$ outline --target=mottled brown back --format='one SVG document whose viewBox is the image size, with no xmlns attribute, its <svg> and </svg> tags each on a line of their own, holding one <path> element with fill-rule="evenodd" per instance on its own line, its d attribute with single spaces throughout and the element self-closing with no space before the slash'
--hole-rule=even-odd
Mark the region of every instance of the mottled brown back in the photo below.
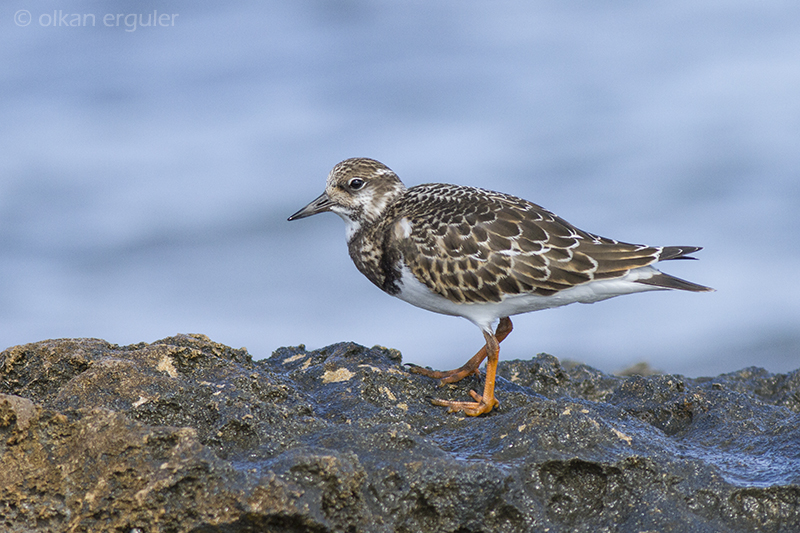
<svg viewBox="0 0 800 533">
<path fill-rule="evenodd" d="M 662 248 L 623 243 L 588 233 L 577 228 L 543 208 L 520 198 L 475 188 L 443 184 L 427 184 L 409 188 L 403 197 L 388 210 L 381 233 L 385 231 L 386 243 L 397 250 L 414 275 L 431 290 L 456 302 L 499 302 L 504 295 L 528 293 L 546 296 L 589 281 L 621 277 L 632 269 L 648 265 L 659 260 Z M 411 223 L 411 233 L 407 238 L 401 221 L 404 217 Z"/>
</svg>

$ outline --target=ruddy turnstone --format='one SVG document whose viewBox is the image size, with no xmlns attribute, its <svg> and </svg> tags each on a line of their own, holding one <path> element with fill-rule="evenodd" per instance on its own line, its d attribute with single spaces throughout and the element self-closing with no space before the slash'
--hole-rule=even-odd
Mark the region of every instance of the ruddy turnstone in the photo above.
<svg viewBox="0 0 800 533">
<path fill-rule="evenodd" d="M 473 401 L 432 400 L 434 404 L 475 416 L 489 412 L 498 404 L 494 392 L 500 342 L 513 330 L 509 316 L 578 302 L 591 303 L 621 295 L 653 290 L 672 289 L 701 292 L 714 290 L 661 272 L 652 265 L 660 261 L 686 258 L 701 247 L 679 246 L 655 247 L 624 243 L 585 232 L 538 205 L 510 195 L 471 187 L 446 184 L 425 184 L 406 188 L 396 174 L 381 162 L 365 158 L 351 158 L 337 164 L 328 176 L 324 193 L 287 219 L 295 220 L 331 210 L 345 221 L 349 253 L 358 270 L 380 289 L 411 304 L 437 313 L 465 317 L 481 329 L 486 345 L 462 367 L 443 373 L 413 366 L 410 371 L 451 383 L 476 373 L 487 356 L 485 385 L 482 395 L 470 390 Z M 496 331 L 491 326 L 499 319 Z"/>
</svg>

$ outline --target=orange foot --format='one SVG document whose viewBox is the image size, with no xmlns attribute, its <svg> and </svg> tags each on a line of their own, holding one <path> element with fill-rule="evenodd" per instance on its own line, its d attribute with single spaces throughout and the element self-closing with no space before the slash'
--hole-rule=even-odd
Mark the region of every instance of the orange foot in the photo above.
<svg viewBox="0 0 800 533">
<path fill-rule="evenodd" d="M 488 413 L 500 403 L 494 396 L 497 366 L 499 359 L 499 338 L 490 330 L 483 331 L 486 342 L 483 352 L 487 353 L 486 377 L 483 394 L 479 395 L 475 391 L 469 390 L 474 402 L 463 401 L 453 401 L 438 399 L 432 399 L 433 405 L 448 407 L 448 412 L 462 412 L 469 416 L 477 416 Z M 505 316 L 497 327 L 499 332 L 505 321 L 507 329 L 504 333 L 503 338 L 511 331 L 511 321 Z M 482 354 L 479 352 L 476 356 Z M 465 367 L 470 364 L 469 361 Z"/>
<path fill-rule="evenodd" d="M 448 407 L 448 413 L 461 412 L 469 416 L 477 416 L 488 413 L 495 407 L 499 405 L 499 401 L 492 394 L 488 400 L 471 389 L 469 392 L 476 402 L 460 401 L 451 401 L 439 399 L 432 399 L 431 404 L 439 406 Z"/>
<path fill-rule="evenodd" d="M 474 374 L 478 374 L 478 370 L 482 362 L 487 356 L 486 346 L 484 346 L 466 363 L 460 368 L 447 371 L 437 371 L 421 367 L 413 364 L 407 363 L 409 367 L 409 372 L 440 380 L 439 386 L 457 382 L 464 378 Z M 504 340 L 513 328 L 512 323 L 508 317 L 502 317 L 494 335 L 498 344 Z"/>
</svg>

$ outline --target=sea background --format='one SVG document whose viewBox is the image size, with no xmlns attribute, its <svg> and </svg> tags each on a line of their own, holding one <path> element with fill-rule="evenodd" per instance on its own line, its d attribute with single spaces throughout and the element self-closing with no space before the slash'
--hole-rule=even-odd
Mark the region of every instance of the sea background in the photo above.
<svg viewBox="0 0 800 533">
<path fill-rule="evenodd" d="M 342 221 L 332 213 L 289 223 L 285 218 L 321 193 L 330 167 L 349 156 L 372 156 L 393 168 L 406 183 L 451 182 L 509 192 L 543 205 L 587 231 L 634 243 L 704 246 L 696 261 L 667 262 L 664 271 L 717 288 L 716 293 L 653 292 L 518 316 L 500 358 L 529 358 L 542 351 L 614 372 L 643 360 L 659 370 L 693 376 L 717 374 L 755 365 L 779 373 L 800 368 L 800 2 L 554 2 L 453 0 L 400 2 L 368 1 L 217 2 L 201 1 L 13 1 L 0 6 L 0 348 L 52 338 L 97 337 L 119 344 L 149 342 L 178 333 L 200 333 L 264 359 L 280 346 L 303 344 L 311 350 L 344 340 L 398 348 L 406 361 L 439 368 L 458 367 L 482 345 L 481 332 L 466 320 L 429 313 L 383 294 L 356 271 L 347 254 Z M 170 15 L 168 25 L 143 27 L 152 12 Z"/>
</svg>

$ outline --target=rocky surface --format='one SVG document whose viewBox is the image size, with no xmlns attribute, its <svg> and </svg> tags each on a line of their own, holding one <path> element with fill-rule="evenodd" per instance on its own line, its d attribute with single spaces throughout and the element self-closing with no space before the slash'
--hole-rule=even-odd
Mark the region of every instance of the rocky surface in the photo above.
<svg viewBox="0 0 800 533">
<path fill-rule="evenodd" d="M 55 340 L 8 348 L 0 356 L 0 530 L 10 532 L 340 532 L 711 531 L 800 531 L 800 371 L 778 376 L 753 368 L 705 380 L 666 375 L 616 377 L 582 365 L 568 367 L 549 355 L 501 363 L 497 392 L 502 405 L 488 416 L 469 419 L 429 405 L 426 396 L 465 399 L 468 388 L 481 389 L 477 376 L 441 389 L 430 379 L 407 373 L 396 350 L 342 343 L 309 353 L 301 347 L 279 349 L 267 360 L 253 361 L 249 353 L 217 344 L 200 335 L 178 336 L 151 343 L 120 347 L 95 339 Z"/>
</svg>

